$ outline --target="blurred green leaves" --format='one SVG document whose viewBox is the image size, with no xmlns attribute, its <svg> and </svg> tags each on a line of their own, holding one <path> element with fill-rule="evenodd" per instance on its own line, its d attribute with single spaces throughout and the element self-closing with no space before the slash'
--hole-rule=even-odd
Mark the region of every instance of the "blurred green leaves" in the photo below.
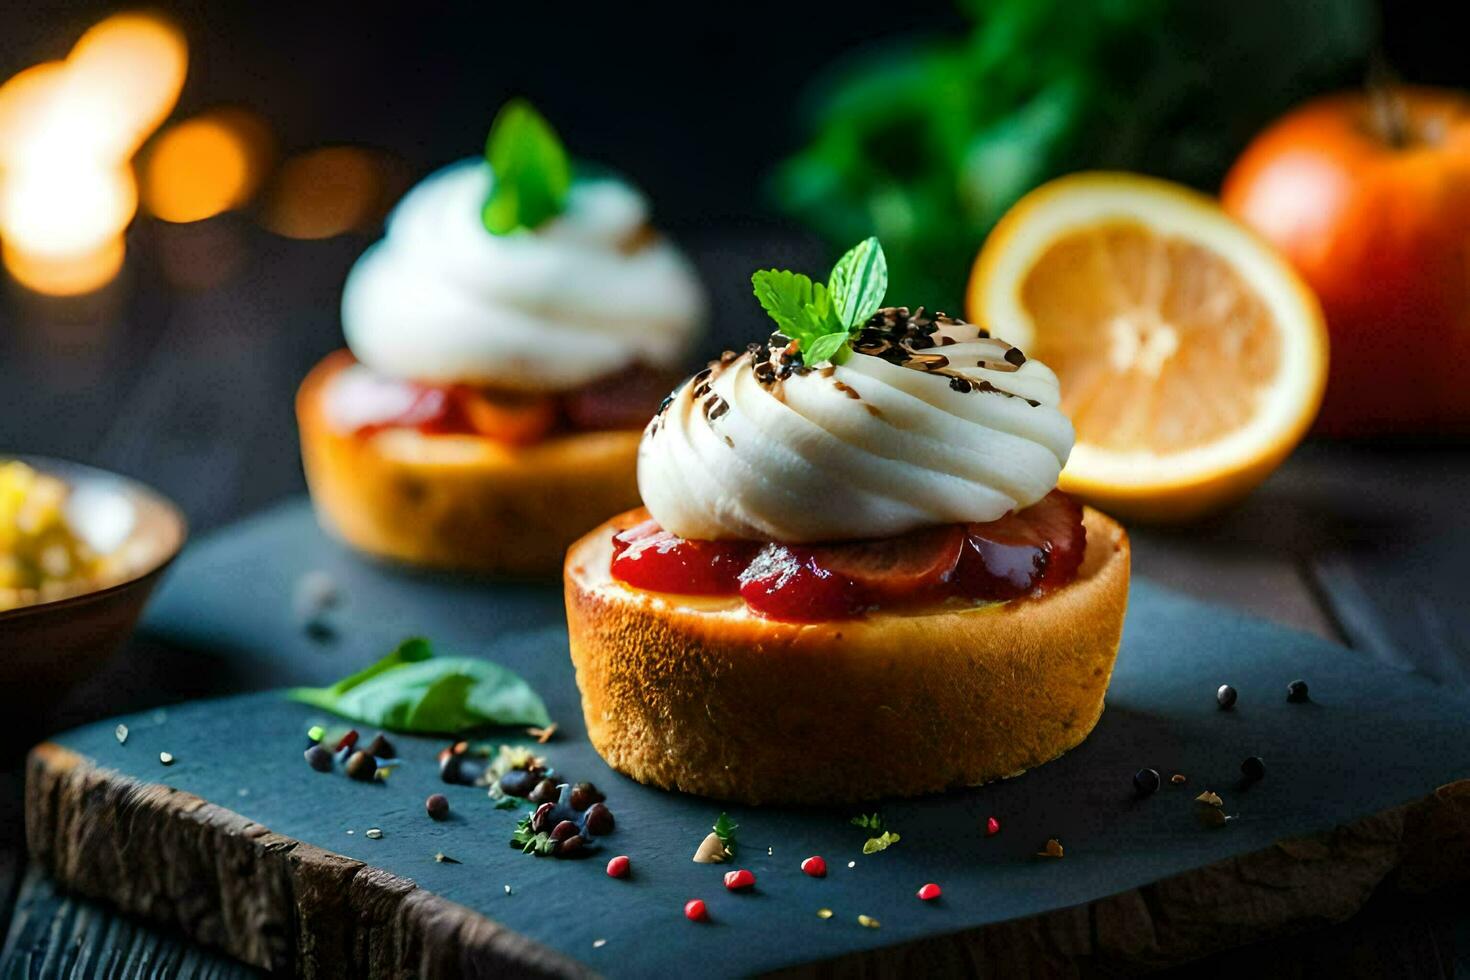
<svg viewBox="0 0 1470 980">
<path fill-rule="evenodd" d="M 887 246 L 893 302 L 958 310 L 970 264 L 989 227 L 1026 191 L 1059 174 L 1091 168 L 1134 169 L 1213 191 L 1233 158 L 1260 127 L 1307 95 L 1357 81 L 1378 29 L 1372 0 L 1100 0 L 960 0 L 975 26 L 966 37 L 922 42 L 896 41 L 859 53 L 814 96 L 812 141 L 780 168 L 772 184 L 779 204 L 837 245 L 877 234 Z"/>
</svg>

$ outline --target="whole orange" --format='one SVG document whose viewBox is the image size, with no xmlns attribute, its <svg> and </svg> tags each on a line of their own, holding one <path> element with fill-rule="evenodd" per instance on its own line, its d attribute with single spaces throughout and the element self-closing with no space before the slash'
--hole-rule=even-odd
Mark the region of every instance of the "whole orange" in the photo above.
<svg viewBox="0 0 1470 980">
<path fill-rule="evenodd" d="M 1329 381 L 1317 429 L 1333 435 L 1470 430 L 1470 96 L 1442 89 L 1398 87 L 1326 97 L 1299 107 L 1269 127 L 1250 144 L 1228 174 L 1221 193 L 1224 207 L 1275 243 L 1317 292 L 1326 316 L 1331 345 Z"/>
</svg>

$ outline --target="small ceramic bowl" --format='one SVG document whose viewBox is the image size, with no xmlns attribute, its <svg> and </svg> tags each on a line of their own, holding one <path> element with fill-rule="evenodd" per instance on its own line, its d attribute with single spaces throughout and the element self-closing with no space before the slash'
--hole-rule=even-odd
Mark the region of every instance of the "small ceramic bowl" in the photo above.
<svg viewBox="0 0 1470 980">
<path fill-rule="evenodd" d="M 186 519 L 170 501 L 136 481 L 88 466 L 44 457 L 9 456 L 68 483 L 71 492 L 66 509 L 74 530 L 97 550 L 110 553 L 119 548 L 124 557 L 122 577 L 90 592 L 0 611 L 0 708 L 24 708 L 28 715 L 57 702 L 68 689 L 92 672 L 121 645 L 131 633 L 160 575 L 182 548 L 187 535 Z"/>
</svg>

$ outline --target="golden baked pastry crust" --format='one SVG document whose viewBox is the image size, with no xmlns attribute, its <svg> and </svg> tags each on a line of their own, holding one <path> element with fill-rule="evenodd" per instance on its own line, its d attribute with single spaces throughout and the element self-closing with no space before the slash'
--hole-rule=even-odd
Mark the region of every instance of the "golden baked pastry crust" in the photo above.
<svg viewBox="0 0 1470 980">
<path fill-rule="evenodd" d="M 366 438 L 340 432 L 327 423 L 321 397 L 328 378 L 352 362 L 351 354 L 341 350 L 325 358 L 300 385 L 296 405 L 306 475 L 318 516 L 325 527 L 353 546 L 370 554 L 423 566 L 513 576 L 551 576 L 561 567 L 567 546 L 603 519 L 637 504 L 636 461 L 640 431 L 588 432 L 554 436 L 529 446 L 513 447 L 476 435 L 424 435 L 409 429 L 386 430 Z"/>
<path fill-rule="evenodd" d="M 834 803 L 925 793 L 1007 777 L 1053 759 L 1083 741 L 1099 719 L 1121 634 L 1128 589 L 1131 552 L 1124 528 L 1102 513 L 1086 507 L 1087 550 L 1077 580 L 1045 596 L 962 611 L 888 612 L 809 626 L 761 619 L 736 600 L 709 601 L 637 591 L 610 578 L 611 535 L 644 515 L 622 515 L 579 540 L 566 556 L 565 579 L 570 645 L 591 743 L 611 766 L 647 784 L 746 803 Z"/>
</svg>

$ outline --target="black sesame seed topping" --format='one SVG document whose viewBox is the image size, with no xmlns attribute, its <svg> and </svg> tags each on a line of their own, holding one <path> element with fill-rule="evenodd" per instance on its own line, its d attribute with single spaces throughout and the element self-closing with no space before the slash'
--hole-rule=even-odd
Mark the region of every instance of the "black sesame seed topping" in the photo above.
<svg viewBox="0 0 1470 980">
<path fill-rule="evenodd" d="M 957 392 L 968 393 L 974 390 L 974 384 L 969 380 L 962 377 L 952 377 L 949 381 L 949 386 Z"/>
<path fill-rule="evenodd" d="M 1024 353 L 1018 348 L 1012 347 L 1006 351 L 1004 357 L 1006 361 L 1018 367 L 1024 364 L 1027 359 Z"/>
</svg>

